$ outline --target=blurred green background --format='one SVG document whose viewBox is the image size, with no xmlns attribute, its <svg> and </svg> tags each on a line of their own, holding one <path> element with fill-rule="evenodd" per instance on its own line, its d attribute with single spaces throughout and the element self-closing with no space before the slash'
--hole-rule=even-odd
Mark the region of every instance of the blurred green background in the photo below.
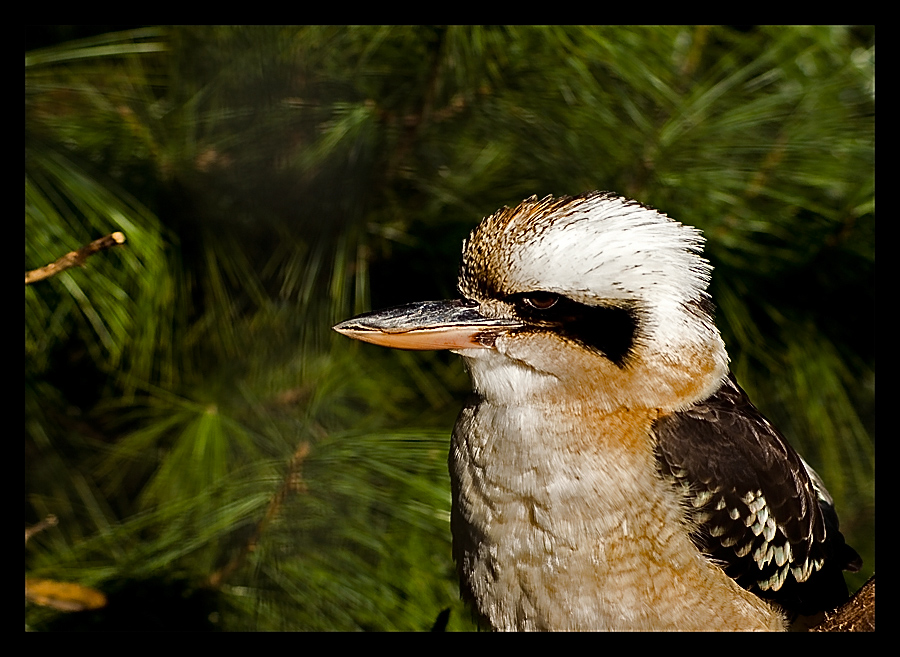
<svg viewBox="0 0 900 657">
<path fill-rule="evenodd" d="M 849 580 L 854 591 L 874 569 L 874 27 L 177 27 L 43 26 L 25 29 L 25 267 L 36 269 L 100 236 L 120 229 L 129 242 L 25 290 L 25 462 L 26 526 L 53 514 L 59 522 L 26 542 L 26 576 L 94 586 L 109 597 L 106 608 L 72 614 L 29 603 L 25 623 L 30 629 L 427 630 L 449 608 L 449 630 L 473 629 L 458 595 L 450 548 L 447 453 L 450 430 L 470 384 L 460 362 L 450 354 L 394 352 L 340 338 L 329 327 L 352 314 L 397 303 L 454 296 L 461 241 L 483 216 L 528 197 L 614 189 L 704 230 L 715 271 L 712 292 L 735 373 L 760 408 L 822 475 L 836 500 L 845 536 L 864 555 L 864 570 Z"/>
</svg>

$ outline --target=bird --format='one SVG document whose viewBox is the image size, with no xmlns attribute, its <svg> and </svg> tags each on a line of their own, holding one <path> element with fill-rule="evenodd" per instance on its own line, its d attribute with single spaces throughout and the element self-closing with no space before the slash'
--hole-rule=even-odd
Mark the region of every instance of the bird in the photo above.
<svg viewBox="0 0 900 657">
<path fill-rule="evenodd" d="M 457 299 L 413 303 L 359 315 L 333 327 L 344 336 L 386 347 L 417 350 L 449 350 L 463 357 L 474 388 L 453 429 L 450 447 L 452 549 L 463 593 L 481 624 L 498 631 L 784 631 L 803 618 L 833 609 L 848 598 L 842 570 L 858 570 L 862 561 L 841 535 L 831 496 L 820 478 L 750 401 L 733 376 L 708 289 L 713 267 L 703 256 L 703 233 L 652 208 L 612 192 L 595 191 L 575 196 L 529 197 L 513 208 L 505 207 L 482 220 L 463 243 Z"/>
</svg>

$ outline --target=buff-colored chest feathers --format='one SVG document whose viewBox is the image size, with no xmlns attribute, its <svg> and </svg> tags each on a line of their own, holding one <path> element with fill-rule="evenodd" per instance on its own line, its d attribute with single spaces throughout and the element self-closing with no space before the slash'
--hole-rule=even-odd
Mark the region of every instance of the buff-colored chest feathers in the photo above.
<svg viewBox="0 0 900 657">
<path fill-rule="evenodd" d="M 617 413 L 599 417 L 547 406 L 513 407 L 482 402 L 464 409 L 456 428 L 451 453 L 451 474 L 455 488 L 454 547 L 462 577 L 480 611 L 496 630 L 750 630 L 783 629 L 783 618 L 771 606 L 742 590 L 698 552 L 689 539 L 677 492 L 656 475 L 650 435 L 652 413 Z"/>
</svg>

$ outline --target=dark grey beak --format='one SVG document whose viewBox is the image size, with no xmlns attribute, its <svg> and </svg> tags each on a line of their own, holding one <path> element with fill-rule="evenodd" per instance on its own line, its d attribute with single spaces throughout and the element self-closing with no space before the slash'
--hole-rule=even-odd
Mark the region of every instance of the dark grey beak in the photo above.
<svg viewBox="0 0 900 657">
<path fill-rule="evenodd" d="M 335 331 L 352 338 L 387 347 L 412 350 L 453 350 L 473 348 L 490 348 L 498 336 L 523 324 L 514 320 L 491 318 L 486 317 L 479 312 L 477 303 L 463 300 L 430 301 L 407 304 L 380 311 L 366 313 L 345 321 L 333 327 Z"/>
</svg>

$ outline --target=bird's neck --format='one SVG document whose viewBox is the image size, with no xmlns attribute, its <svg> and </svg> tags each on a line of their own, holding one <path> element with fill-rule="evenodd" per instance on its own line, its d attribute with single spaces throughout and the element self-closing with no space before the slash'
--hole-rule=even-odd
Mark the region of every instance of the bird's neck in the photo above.
<svg viewBox="0 0 900 657">
<path fill-rule="evenodd" d="M 781 615 L 756 597 L 743 591 L 717 567 L 710 564 L 692 545 L 678 494 L 658 476 L 654 459 L 651 429 L 656 414 L 653 410 L 598 413 L 587 403 L 509 405 L 477 398 L 463 410 L 455 430 L 450 462 L 454 491 L 453 527 L 454 549 L 463 583 L 488 621 L 497 629 L 594 630 L 711 629 L 782 629 Z"/>
</svg>

